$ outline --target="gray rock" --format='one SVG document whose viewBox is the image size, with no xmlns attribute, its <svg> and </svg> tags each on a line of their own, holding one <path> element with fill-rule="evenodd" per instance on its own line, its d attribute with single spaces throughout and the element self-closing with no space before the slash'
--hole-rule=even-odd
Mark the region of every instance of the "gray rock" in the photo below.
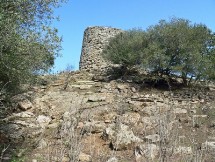
<svg viewBox="0 0 215 162">
<path fill-rule="evenodd" d="M 175 147 L 174 154 L 176 154 L 189 155 L 190 155 L 194 152 L 192 152 L 192 148 L 190 147 L 180 146 L 176 148 Z"/>
<path fill-rule="evenodd" d="M 134 134 L 129 128 L 128 126 L 123 124 L 119 124 L 117 127 L 113 127 L 113 125 L 105 129 L 104 134 L 103 132 L 103 137 L 107 137 L 105 138 L 110 141 L 113 147 L 113 149 L 120 150 L 125 150 L 132 146 L 131 145 L 135 143 L 139 143 L 143 141 L 143 140 L 136 136 Z"/>
<path fill-rule="evenodd" d="M 149 135 L 144 137 L 144 140 L 151 143 L 155 143 L 160 141 L 160 136 L 157 134 L 152 134 L 154 135 Z"/>
<path fill-rule="evenodd" d="M 104 122 L 98 121 L 93 121 L 91 122 L 86 122 L 83 127 L 84 130 L 89 133 L 100 133 L 104 131 L 106 127 L 106 124 Z"/>
<path fill-rule="evenodd" d="M 204 148 L 207 148 L 209 150 L 215 151 L 215 142 L 213 141 L 208 142 L 210 141 L 206 141 L 206 142 L 202 144 Z"/>
<path fill-rule="evenodd" d="M 117 84 L 116 88 L 121 91 L 123 91 L 128 88 L 128 86 L 123 84 Z"/>
<path fill-rule="evenodd" d="M 69 87 L 73 88 L 77 88 L 83 90 L 87 90 L 91 88 L 93 86 L 91 85 L 83 85 L 75 84 L 73 85 L 69 85 Z"/>
<path fill-rule="evenodd" d="M 15 117 L 26 118 L 31 118 L 35 116 L 32 112 L 29 112 L 25 111 L 27 112 L 14 113 L 11 115 Z"/>
<path fill-rule="evenodd" d="M 49 122 L 50 124 L 51 118 L 50 117 L 42 115 L 40 115 L 36 118 L 36 122 L 43 128 L 46 128 L 44 127 L 48 126 Z"/>
<path fill-rule="evenodd" d="M 140 119 L 141 115 L 140 117 L 140 114 L 132 112 L 128 112 L 124 114 L 120 117 L 119 116 L 119 120 L 123 123 L 128 125 L 133 124 L 131 125 L 136 124 L 137 124 L 137 123 Z"/>
<path fill-rule="evenodd" d="M 135 93 L 138 91 L 134 88 L 136 87 L 131 87 L 131 91 Z"/>
<path fill-rule="evenodd" d="M 58 127 L 59 125 L 59 123 L 51 123 L 53 124 L 49 124 L 48 127 L 48 128 L 53 129 Z"/>
<path fill-rule="evenodd" d="M 38 144 L 37 148 L 39 149 L 43 149 L 47 147 L 48 146 L 47 142 L 43 139 L 41 139 Z"/>
<path fill-rule="evenodd" d="M 93 86 L 91 85 L 80 85 L 79 88 L 81 90 L 86 90 L 91 88 Z"/>
<path fill-rule="evenodd" d="M 13 123 L 22 127 L 32 128 L 36 128 L 39 127 L 35 124 L 29 121 L 18 120 L 14 120 Z"/>
<path fill-rule="evenodd" d="M 79 161 L 82 162 L 90 162 L 92 158 L 91 156 L 82 152 L 79 154 Z"/>
<path fill-rule="evenodd" d="M 118 159 L 116 157 L 112 157 L 105 162 L 118 162 Z"/>
<path fill-rule="evenodd" d="M 159 147 L 157 145 L 153 144 L 142 144 L 138 146 L 135 149 L 135 153 L 136 161 L 141 162 L 150 160 L 155 161 L 156 157 L 157 158 L 159 154 Z"/>
<path fill-rule="evenodd" d="M 96 95 L 92 95 L 88 97 L 88 101 L 91 102 L 96 102 L 105 101 L 106 100 L 106 96 Z"/>
<path fill-rule="evenodd" d="M 153 129 L 157 127 L 159 123 L 158 122 L 158 118 L 154 116 L 149 116 L 151 117 L 144 117 L 143 116 L 142 121 L 145 126 L 145 129 L 148 130 L 149 130 Z"/>
<path fill-rule="evenodd" d="M 70 119 L 71 118 L 71 114 L 69 112 L 65 112 L 63 115 L 63 120 L 65 121 Z"/>
<path fill-rule="evenodd" d="M 186 109 L 176 108 L 174 110 L 175 115 L 176 114 L 187 114 L 187 110 Z"/>
<path fill-rule="evenodd" d="M 26 98 L 25 100 L 18 103 L 18 106 L 20 109 L 25 111 L 33 107 L 32 103 L 28 100 Z"/>
</svg>

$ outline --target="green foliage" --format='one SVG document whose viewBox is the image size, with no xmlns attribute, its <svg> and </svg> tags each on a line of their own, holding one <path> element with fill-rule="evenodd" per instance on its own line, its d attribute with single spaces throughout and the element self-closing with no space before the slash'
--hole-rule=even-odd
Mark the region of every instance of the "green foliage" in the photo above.
<svg viewBox="0 0 215 162">
<path fill-rule="evenodd" d="M 21 157 L 22 158 L 18 157 L 13 157 L 11 160 L 11 162 L 25 162 L 25 158 Z"/>
<path fill-rule="evenodd" d="M 197 79 L 215 79 L 215 37 L 214 33 L 203 24 L 191 24 L 189 20 L 181 19 L 174 18 L 169 21 L 162 20 L 156 25 L 149 27 L 146 31 L 140 30 L 134 30 L 126 31 L 112 39 L 109 44 L 106 48 L 104 52 L 104 57 L 116 64 L 121 64 L 129 68 L 135 65 L 139 64 L 146 70 L 160 77 L 164 76 L 169 76 L 172 74 L 176 74 L 182 77 L 185 84 L 189 77 Z"/>
<path fill-rule="evenodd" d="M 53 7 L 59 7 L 63 0 L 36 1 L 26 0 L 17 0 L 15 1 L 2 1 L 0 4 L 0 85 L 1 87 L 7 84 L 6 88 L 10 88 L 13 90 L 18 87 L 22 83 L 26 83 L 33 79 L 38 72 L 44 72 L 48 70 L 54 63 L 54 59 L 59 55 L 59 51 L 61 48 L 61 38 L 57 36 L 57 29 L 51 27 L 51 22 L 56 18 L 53 15 Z"/>
<path fill-rule="evenodd" d="M 186 77 L 195 77 L 196 79 L 205 78 L 209 78 L 209 71 L 214 63 L 210 58 L 214 55 L 213 50 L 215 46 L 214 37 L 211 30 L 210 30 L 204 25 L 200 24 L 196 24 L 192 25 L 188 20 L 180 19 L 173 19 L 169 22 L 163 20 L 159 22 L 159 24 L 151 27 L 146 31 L 149 36 L 149 43 L 146 49 L 148 56 L 145 60 L 144 64 L 151 70 L 160 74 L 164 74 L 179 73 L 186 83 Z"/>
<path fill-rule="evenodd" d="M 142 56 L 143 56 L 143 47 L 147 46 L 146 45 L 145 38 L 145 32 L 139 29 L 134 29 L 125 32 L 119 33 L 121 34 L 116 35 L 116 37 L 112 38 L 104 51 L 104 59 L 105 57 L 108 61 L 109 60 L 115 64 L 120 64 L 124 67 L 130 68 L 134 65 L 137 65 L 141 63 L 140 61 Z"/>
</svg>

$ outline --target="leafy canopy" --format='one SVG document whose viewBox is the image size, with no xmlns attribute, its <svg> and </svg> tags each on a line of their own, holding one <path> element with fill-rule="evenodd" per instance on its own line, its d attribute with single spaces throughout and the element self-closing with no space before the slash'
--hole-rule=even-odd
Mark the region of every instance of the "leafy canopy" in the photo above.
<svg viewBox="0 0 215 162">
<path fill-rule="evenodd" d="M 143 50 L 145 46 L 146 48 L 145 39 L 145 33 L 143 30 L 139 29 L 134 29 L 123 32 L 117 35 L 109 41 L 109 43 L 103 51 L 103 56 L 108 60 L 109 60 L 115 64 L 120 64 L 129 68 L 137 64 L 138 64 L 142 63 L 140 61 L 143 54 Z"/>
<path fill-rule="evenodd" d="M 150 69 L 158 73 L 163 74 L 179 73 L 185 81 L 187 77 L 194 77 L 199 79 L 203 77 L 208 79 L 207 72 L 212 64 L 215 64 L 208 58 L 213 56 L 214 54 L 213 50 L 215 46 L 214 37 L 212 31 L 202 24 L 196 24 L 192 25 L 188 20 L 174 18 L 169 22 L 163 20 L 158 23 L 160 24 L 150 27 L 147 31 L 149 42 L 148 47 L 145 49 L 147 52 L 146 62 L 144 64 Z"/>
<path fill-rule="evenodd" d="M 174 18 L 169 21 L 162 20 L 156 25 L 149 27 L 146 31 L 140 30 L 132 30 L 126 31 L 115 37 L 116 38 L 111 39 L 104 51 L 105 58 L 117 64 L 121 64 L 124 66 L 130 67 L 139 64 L 146 70 L 159 76 L 167 75 L 176 74 L 182 77 L 185 84 L 188 77 L 199 79 L 213 79 L 215 75 L 214 66 L 215 68 L 215 37 L 214 33 L 203 24 L 191 24 L 191 22 L 184 19 Z"/>
<path fill-rule="evenodd" d="M 53 9 L 61 4 L 65 0 L 50 0 L 46 1 L 42 0 L 27 0 L 5 1 L 7 0 L 0 2 L 0 85 L 2 86 L 9 83 L 9 85 L 17 87 L 21 83 L 25 83 L 33 78 L 35 73 L 40 72 L 47 71 L 52 65 L 53 67 L 55 57 L 59 55 L 59 51 L 61 48 L 61 38 L 57 34 L 57 29 L 51 27 L 51 23 L 55 18 L 53 15 Z"/>
</svg>

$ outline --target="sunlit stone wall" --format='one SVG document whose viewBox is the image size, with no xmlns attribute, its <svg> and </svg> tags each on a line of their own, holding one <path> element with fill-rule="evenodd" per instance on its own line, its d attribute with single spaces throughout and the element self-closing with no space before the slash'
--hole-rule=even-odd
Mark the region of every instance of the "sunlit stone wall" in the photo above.
<svg viewBox="0 0 215 162">
<path fill-rule="evenodd" d="M 122 30 L 114 28 L 94 26 L 95 27 L 89 27 L 85 30 L 84 35 L 80 60 L 79 66 L 80 70 L 86 70 L 92 72 L 90 71 L 105 70 L 108 66 L 110 64 L 103 59 L 101 54 L 105 46 L 108 42 L 108 40 L 121 32 L 122 32 Z"/>
</svg>

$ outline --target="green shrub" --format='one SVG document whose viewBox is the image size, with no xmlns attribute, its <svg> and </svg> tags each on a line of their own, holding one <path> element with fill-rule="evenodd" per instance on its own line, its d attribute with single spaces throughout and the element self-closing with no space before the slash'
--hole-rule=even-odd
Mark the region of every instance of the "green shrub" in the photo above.
<svg viewBox="0 0 215 162">
<path fill-rule="evenodd" d="M 191 81 L 194 77 L 196 80 L 203 79 L 215 79 L 215 34 L 203 24 L 191 24 L 189 20 L 181 19 L 174 18 L 169 21 L 162 20 L 156 25 L 150 27 L 145 31 L 136 29 L 123 32 L 112 39 L 106 47 L 103 53 L 104 57 L 105 58 L 115 64 L 121 64 L 125 69 L 129 69 L 133 66 L 138 65 L 142 68 L 156 76 L 163 77 L 171 77 L 171 75 L 178 76 L 183 79 L 184 84 L 186 84 L 189 77 Z"/>
<path fill-rule="evenodd" d="M 148 56 L 144 60 L 142 64 L 154 72 L 158 74 L 164 74 L 169 75 L 174 73 L 181 76 L 185 84 L 188 77 L 192 77 L 198 79 L 203 79 L 209 78 L 209 75 L 212 75 L 212 70 L 209 74 L 211 67 L 215 63 L 209 58 L 214 56 L 214 49 L 215 45 L 214 36 L 211 30 L 208 29 L 205 25 L 199 24 L 192 24 L 187 20 L 175 18 L 168 22 L 164 20 L 160 21 L 158 25 L 151 26 L 147 31 L 149 42 L 148 46 L 145 50 Z"/>
<path fill-rule="evenodd" d="M 142 58 L 144 54 L 143 52 L 144 47 L 146 47 L 147 43 L 145 40 L 145 32 L 139 29 L 134 29 L 132 30 L 126 31 L 119 34 L 112 38 L 109 43 L 103 51 L 103 55 L 105 59 L 109 60 L 113 63 L 115 64 L 119 64 L 123 67 L 121 69 L 126 72 L 128 70 L 135 65 L 137 65 L 141 64 L 141 58 Z"/>
<path fill-rule="evenodd" d="M 24 0 L 18 0 L 16 1 L 2 1 L 0 4 L 0 88 L 6 85 L 8 85 L 4 87 L 8 90 L 16 91 L 21 83 L 28 83 L 35 78 L 36 74 L 44 72 L 48 70 L 54 63 L 54 59 L 59 55 L 59 51 L 61 48 L 61 38 L 57 36 L 57 29 L 50 27 L 52 20 L 56 18 L 53 17 L 53 8 L 58 6 L 63 0 L 38 1 Z"/>
</svg>

